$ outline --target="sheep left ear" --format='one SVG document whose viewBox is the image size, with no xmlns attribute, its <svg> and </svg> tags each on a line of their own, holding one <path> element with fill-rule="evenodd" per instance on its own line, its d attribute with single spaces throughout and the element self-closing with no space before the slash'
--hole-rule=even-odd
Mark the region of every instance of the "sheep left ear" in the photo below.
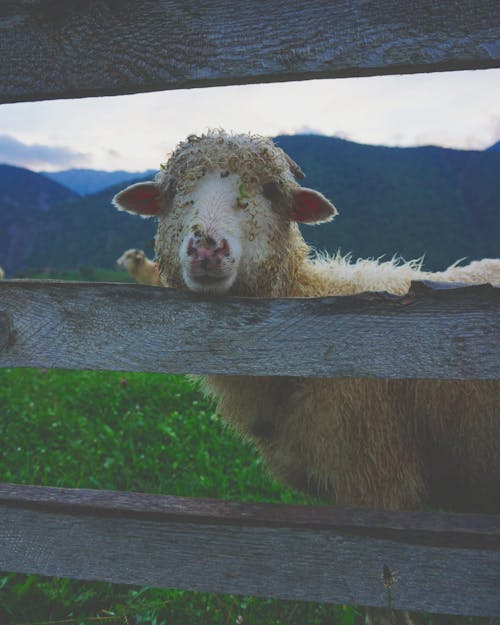
<svg viewBox="0 0 500 625">
<path fill-rule="evenodd" d="M 121 210 L 139 215 L 143 217 L 158 216 L 160 212 L 159 190 L 155 183 L 151 182 L 144 182 L 135 184 L 128 187 L 121 191 L 113 197 L 112 202 L 115 207 Z"/>
<path fill-rule="evenodd" d="M 338 212 L 334 205 L 319 192 L 311 189 L 299 187 L 293 190 L 294 206 L 292 212 L 292 219 L 301 223 L 314 224 L 330 221 Z"/>
</svg>

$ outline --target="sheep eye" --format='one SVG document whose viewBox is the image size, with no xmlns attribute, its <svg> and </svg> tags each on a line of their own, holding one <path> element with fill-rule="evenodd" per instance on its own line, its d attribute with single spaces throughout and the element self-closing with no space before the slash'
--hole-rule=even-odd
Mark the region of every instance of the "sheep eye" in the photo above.
<svg viewBox="0 0 500 625">
<path fill-rule="evenodd" d="M 220 173 L 221 178 L 225 178 L 229 176 L 230 172 L 228 171 L 223 171 L 225 172 L 221 172 L 221 175 Z"/>
<path fill-rule="evenodd" d="M 268 200 L 275 201 L 279 197 L 280 193 L 279 187 L 277 183 L 273 181 L 263 184 L 263 194 Z"/>
</svg>

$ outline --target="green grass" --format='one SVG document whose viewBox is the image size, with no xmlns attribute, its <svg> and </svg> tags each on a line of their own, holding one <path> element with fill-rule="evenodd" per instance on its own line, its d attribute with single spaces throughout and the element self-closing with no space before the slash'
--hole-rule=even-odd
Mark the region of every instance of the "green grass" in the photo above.
<svg viewBox="0 0 500 625">
<path fill-rule="evenodd" d="M 5 482 L 134 491 L 239 500 L 306 503 L 314 501 L 282 487 L 266 475 L 254 450 L 225 429 L 214 415 L 214 406 L 183 376 L 44 370 L 0 370 L 0 435 L 3 451 L 0 461 L 0 479 Z M 78 624 L 103 623 L 143 624 L 192 623 L 216 624 L 233 623 L 241 615 L 245 624 L 286 623 L 289 616 L 318 625 L 336 613 L 335 622 L 353 623 L 354 610 L 311 604 L 120 586 L 103 583 L 85 583 L 62 579 L 0 574 L 0 624 L 45 623 L 66 619 Z"/>
<path fill-rule="evenodd" d="M 58 270 L 52 270 L 44 272 L 35 270 L 28 270 L 18 273 L 13 277 L 27 279 L 47 279 L 58 280 L 81 281 L 114 282 L 135 282 L 126 271 L 119 271 L 111 269 L 105 269 L 83 266 L 78 269 Z"/>
<path fill-rule="evenodd" d="M 255 451 L 222 426 L 214 414 L 214 406 L 183 376 L 17 369 L 0 371 L 0 439 L 2 443 L 0 462 L 0 481 L 57 486 L 124 490 L 198 497 L 292 503 L 318 503 L 282 486 L 268 478 Z M 69 623 L 79 625 L 165 625 L 176 624 L 221 625 L 358 625 L 362 622 L 361 612 L 352 607 L 293 602 L 85 582 L 28 575 L 0 573 L 0 625 L 13 625 Z M 423 615 L 418 622 L 424 625 L 433 622 Z M 453 624 L 470 622 L 458 619 Z"/>
<path fill-rule="evenodd" d="M 0 436 L 4 442 L 4 451 L 1 465 L 2 481 L 72 487 L 130 490 L 190 496 L 234 498 L 250 501 L 307 501 L 305 497 L 283 488 L 269 479 L 253 449 L 228 432 L 214 414 L 214 407 L 186 377 L 157 374 L 128 374 L 109 372 L 38 370 L 14 370 L 0 370 Z"/>
</svg>

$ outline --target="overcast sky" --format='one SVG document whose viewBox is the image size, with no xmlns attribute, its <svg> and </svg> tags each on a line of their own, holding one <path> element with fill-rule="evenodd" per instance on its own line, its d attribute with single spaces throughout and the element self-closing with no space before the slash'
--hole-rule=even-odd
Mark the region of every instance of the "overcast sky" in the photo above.
<svg viewBox="0 0 500 625">
<path fill-rule="evenodd" d="M 337 136 L 363 143 L 408 146 L 431 144 L 461 149 L 485 149 L 500 139 L 500 70 L 475 71 L 311 81 L 171 91 L 136 95 L 0 105 L 0 162 L 22 166 L 35 170 L 57 170 L 78 167 L 112 170 L 123 169 L 133 171 L 156 168 L 178 141 L 190 134 L 203 132 L 208 128 L 221 127 L 227 130 L 272 135 L 310 132 Z"/>
</svg>

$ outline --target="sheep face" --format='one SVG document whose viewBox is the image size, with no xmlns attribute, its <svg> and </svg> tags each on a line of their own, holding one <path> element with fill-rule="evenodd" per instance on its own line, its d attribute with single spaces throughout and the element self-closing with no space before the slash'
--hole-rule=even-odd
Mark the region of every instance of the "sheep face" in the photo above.
<svg viewBox="0 0 500 625">
<path fill-rule="evenodd" d="M 130 271 L 134 269 L 139 265 L 145 262 L 145 255 L 143 251 L 138 249 L 128 249 L 117 259 L 116 264 L 117 268 L 125 270 Z"/>
<path fill-rule="evenodd" d="M 158 239 L 158 252 L 162 274 L 169 276 L 169 283 L 176 282 L 175 277 L 180 274 L 184 288 L 200 293 L 224 294 L 231 290 L 238 292 L 248 292 L 258 282 L 271 259 L 278 261 L 280 245 L 290 224 L 282 207 L 276 206 L 265 196 L 262 187 L 246 185 L 238 174 L 217 169 L 204 175 L 189 193 L 178 192 L 173 199 L 170 208 L 160 217 Z"/>
<path fill-rule="evenodd" d="M 176 288 L 186 288 L 197 293 L 255 295 L 272 295 L 284 289 L 272 289 L 290 278 L 293 253 L 301 256 L 300 261 L 308 252 L 295 222 L 317 223 L 331 219 L 337 210 L 318 192 L 298 186 L 293 176 L 301 174 L 299 167 L 268 139 L 243 135 L 231 135 L 221 132 L 191 139 L 179 147 L 153 182 L 133 185 L 118 194 L 113 201 L 118 208 L 146 216 L 156 215 L 159 224 L 156 239 L 156 253 L 163 284 Z"/>
</svg>

